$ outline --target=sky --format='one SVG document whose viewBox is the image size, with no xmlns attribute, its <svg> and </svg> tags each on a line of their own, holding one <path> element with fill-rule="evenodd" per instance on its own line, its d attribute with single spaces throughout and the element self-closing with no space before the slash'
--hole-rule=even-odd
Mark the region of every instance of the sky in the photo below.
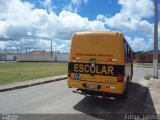
<svg viewBox="0 0 160 120">
<path fill-rule="evenodd" d="M 133 50 L 134 51 L 147 51 L 153 49 L 153 43 L 154 35 L 153 37 L 154 27 L 154 0 L 0 0 L 0 51 L 15 51 L 20 50 L 24 51 L 27 47 L 28 50 L 45 50 L 49 51 L 50 49 L 51 39 L 53 42 L 53 50 L 63 52 L 69 52 L 72 34 L 75 32 L 104 30 L 109 31 L 117 31 L 122 32 Z M 158 8 L 160 13 L 160 3 L 158 3 Z M 158 32 L 160 37 L 160 30 Z M 158 28 L 160 29 L 160 23 Z"/>
</svg>

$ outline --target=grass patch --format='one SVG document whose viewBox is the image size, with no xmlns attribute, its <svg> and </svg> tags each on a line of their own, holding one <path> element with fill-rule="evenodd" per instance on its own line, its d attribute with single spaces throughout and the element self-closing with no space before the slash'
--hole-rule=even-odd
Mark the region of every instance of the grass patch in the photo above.
<svg viewBox="0 0 160 120">
<path fill-rule="evenodd" d="M 152 75 L 146 75 L 144 78 L 144 79 L 149 80 L 152 78 Z"/>
<path fill-rule="evenodd" d="M 67 72 L 67 65 L 69 64 L 65 63 L 53 62 L 54 63 L 46 62 L 6 62 L 2 63 L 1 61 L 0 66 L 0 84 L 3 84 L 16 82 L 35 79 L 41 78 L 54 76 L 66 74 Z"/>
</svg>

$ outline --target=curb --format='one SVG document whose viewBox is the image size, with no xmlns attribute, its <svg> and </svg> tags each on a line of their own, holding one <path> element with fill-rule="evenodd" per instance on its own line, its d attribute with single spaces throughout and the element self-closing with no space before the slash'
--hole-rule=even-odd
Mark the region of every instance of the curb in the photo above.
<svg viewBox="0 0 160 120">
<path fill-rule="evenodd" d="M 144 79 L 140 79 L 139 82 L 139 84 L 144 86 L 147 87 L 148 87 L 149 83 L 149 80 Z"/>
<path fill-rule="evenodd" d="M 153 66 L 149 66 L 137 65 L 135 64 L 132 66 L 136 67 L 149 68 L 153 68 Z M 160 69 L 160 67 L 157 68 Z"/>
<path fill-rule="evenodd" d="M 21 85 L 19 85 L 15 86 L 17 85 L 13 86 L 4 88 L 1 89 L 0 87 L 0 92 L 4 92 L 14 90 L 25 88 L 34 86 L 39 85 L 40 85 L 44 84 L 58 81 L 63 80 L 68 78 L 66 77 L 58 77 L 60 78 L 50 79 L 52 80 L 39 81 L 32 83 Z"/>
</svg>

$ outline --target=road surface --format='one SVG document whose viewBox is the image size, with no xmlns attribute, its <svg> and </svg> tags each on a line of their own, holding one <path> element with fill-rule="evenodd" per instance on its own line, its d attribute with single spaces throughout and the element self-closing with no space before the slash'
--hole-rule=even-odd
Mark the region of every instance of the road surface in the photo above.
<svg viewBox="0 0 160 120">
<path fill-rule="evenodd" d="M 139 84 L 139 81 L 146 75 L 152 74 L 152 69 L 148 68 L 144 68 L 134 67 L 134 71 L 133 82 L 130 86 L 129 91 L 129 95 L 127 100 L 118 99 L 114 100 L 103 100 L 89 97 L 85 97 L 82 95 L 72 93 L 72 89 L 68 89 L 66 80 L 40 85 L 32 87 L 5 92 L 0 93 L 0 113 L 5 114 L 3 113 L 22 114 L 24 115 L 19 115 L 19 118 L 26 119 L 26 120 L 35 117 L 34 119 L 61 119 L 88 119 L 107 119 L 105 118 L 112 119 L 116 117 L 116 116 L 121 117 L 134 117 L 130 116 L 124 116 L 127 114 L 156 114 L 156 112 L 149 92 L 148 88 L 145 87 Z M 35 115 L 29 115 L 33 113 Z M 135 118 L 140 116 L 134 116 Z"/>
</svg>

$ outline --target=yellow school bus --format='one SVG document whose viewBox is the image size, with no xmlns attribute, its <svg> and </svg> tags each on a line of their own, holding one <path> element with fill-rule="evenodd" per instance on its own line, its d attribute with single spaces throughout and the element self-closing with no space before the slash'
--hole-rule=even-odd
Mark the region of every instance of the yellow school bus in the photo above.
<svg viewBox="0 0 160 120">
<path fill-rule="evenodd" d="M 93 96 L 98 98 L 115 99 L 118 95 L 118 97 L 127 98 L 127 90 L 130 82 L 131 82 L 133 74 L 133 58 L 132 60 L 133 53 L 131 47 L 130 47 L 122 33 L 118 32 L 104 31 L 94 31 L 92 32 L 84 32 L 74 33 L 72 37 L 72 39 L 69 58 L 68 69 L 68 78 L 67 80 L 69 89 L 70 88 L 77 88 L 77 90 L 73 92 L 83 94 L 87 96 Z"/>
</svg>

